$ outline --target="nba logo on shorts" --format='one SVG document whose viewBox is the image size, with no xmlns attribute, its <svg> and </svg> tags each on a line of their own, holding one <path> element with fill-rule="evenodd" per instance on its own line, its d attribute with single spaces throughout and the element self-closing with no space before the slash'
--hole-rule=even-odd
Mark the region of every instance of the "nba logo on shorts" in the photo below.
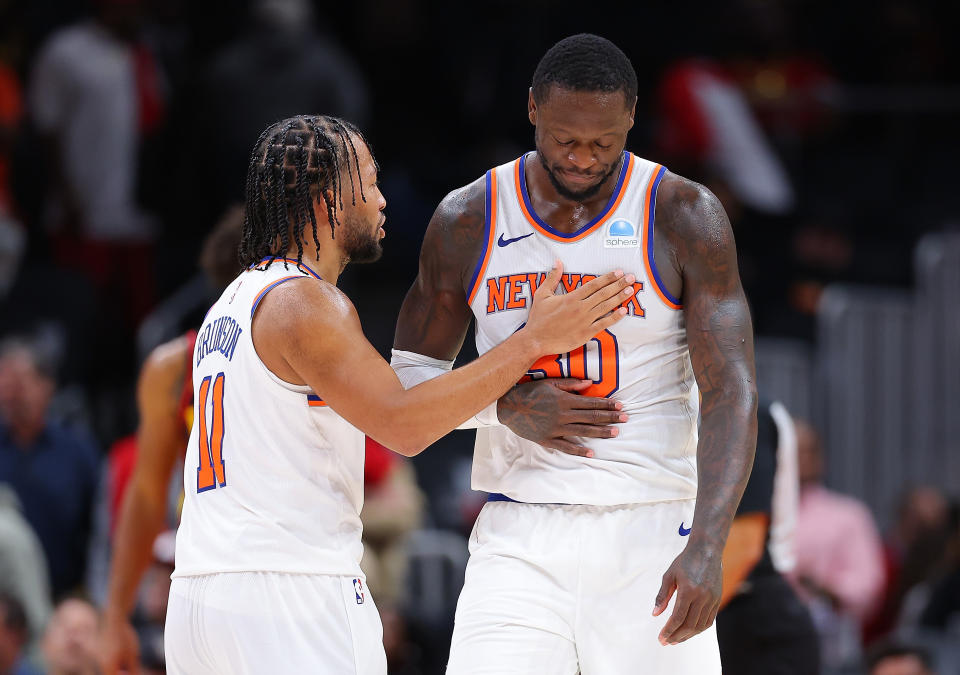
<svg viewBox="0 0 960 675">
<path fill-rule="evenodd" d="M 358 605 L 364 603 L 364 592 L 362 582 L 359 578 L 355 578 L 353 582 L 355 594 L 356 602 Z"/>
<path fill-rule="evenodd" d="M 607 226 L 606 236 L 603 238 L 605 248 L 620 248 L 639 247 L 639 239 L 636 228 L 631 222 L 623 219 L 617 219 Z"/>
</svg>

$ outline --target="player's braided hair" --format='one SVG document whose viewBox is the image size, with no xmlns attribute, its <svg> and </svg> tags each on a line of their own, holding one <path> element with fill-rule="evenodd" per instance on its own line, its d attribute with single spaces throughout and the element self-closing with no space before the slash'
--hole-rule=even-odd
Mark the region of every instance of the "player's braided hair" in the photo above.
<svg viewBox="0 0 960 675">
<path fill-rule="evenodd" d="M 632 106 L 637 94 L 638 86 L 636 73 L 629 59 L 618 47 L 608 40 L 594 34 L 582 33 L 565 38 L 551 47 L 541 59 L 534 73 L 532 85 L 534 99 L 540 103 L 544 101 L 551 85 L 555 85 L 575 91 L 606 92 L 624 91 L 628 105 Z"/>
<path fill-rule="evenodd" d="M 372 155 L 372 149 L 360 131 L 349 122 L 330 116 L 301 115 L 278 122 L 267 128 L 256 142 L 248 168 L 246 184 L 245 215 L 239 253 L 242 267 L 250 267 L 265 258 L 275 259 L 289 251 L 291 233 L 298 250 L 297 263 L 302 262 L 303 246 L 306 225 L 310 223 L 314 243 L 320 247 L 313 203 L 325 193 L 331 196 L 325 201 L 332 239 L 338 222 L 337 211 L 343 209 L 343 174 L 349 177 L 352 204 L 356 204 L 357 192 L 365 203 L 355 138 L 366 144 Z"/>
</svg>

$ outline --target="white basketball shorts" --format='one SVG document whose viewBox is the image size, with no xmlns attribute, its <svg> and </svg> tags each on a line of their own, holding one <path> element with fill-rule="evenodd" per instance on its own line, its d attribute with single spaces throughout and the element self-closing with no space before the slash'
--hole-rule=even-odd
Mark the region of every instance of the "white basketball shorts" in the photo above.
<svg viewBox="0 0 960 675">
<path fill-rule="evenodd" d="M 671 614 L 676 595 L 663 615 L 651 616 L 664 573 L 688 541 L 681 533 L 691 526 L 694 500 L 608 507 L 528 504 L 502 501 L 486 503 L 472 532 L 465 584 L 458 603 L 447 675 L 623 675 L 640 673 L 674 675 L 720 675 L 719 651 L 714 627 L 678 645 L 661 646 L 657 637 Z"/>
<path fill-rule="evenodd" d="M 277 674 L 386 675 L 386 663 L 382 642 L 382 628 L 378 612 L 362 578 L 326 575 L 305 575 L 259 572 L 244 572 L 173 578 L 171 585 L 165 631 L 166 668 L 169 675 L 273 675 Z"/>
</svg>

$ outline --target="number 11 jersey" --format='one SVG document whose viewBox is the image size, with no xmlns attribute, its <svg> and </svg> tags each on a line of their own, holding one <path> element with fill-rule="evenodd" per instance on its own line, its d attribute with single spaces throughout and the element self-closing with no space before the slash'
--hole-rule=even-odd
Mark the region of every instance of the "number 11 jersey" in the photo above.
<svg viewBox="0 0 960 675">
<path fill-rule="evenodd" d="M 573 233 L 558 232 L 539 217 L 531 204 L 524 173 L 530 154 L 486 172 L 485 247 L 475 267 L 468 291 L 468 300 L 476 320 L 476 346 L 481 355 L 507 338 L 525 323 L 535 290 L 556 258 L 565 264 L 559 292 L 570 291 L 591 279 L 618 268 L 635 275 L 634 294 L 624 304 L 629 314 L 573 352 L 540 358 L 522 381 L 551 377 L 572 377 L 593 381 L 584 395 L 614 398 L 621 401 L 630 421 L 617 425 L 620 434 L 614 438 L 582 440 L 596 453 L 593 458 L 575 457 L 541 447 L 500 426 L 478 428 L 472 479 L 472 487 L 523 502 L 600 505 L 632 504 L 695 498 L 697 489 L 696 458 L 699 395 L 688 351 L 682 304 L 661 284 L 653 249 L 656 194 L 665 168 L 625 151 L 619 172 L 608 179 L 616 182 L 613 193 L 602 213 Z"/>
<path fill-rule="evenodd" d="M 250 571 L 361 576 L 359 561 L 362 553 L 360 512 L 363 501 L 364 435 L 325 404 L 319 391 L 281 381 L 260 359 L 253 344 L 251 326 L 259 303 L 273 289 L 286 282 L 324 283 L 308 266 L 280 258 L 240 273 L 209 311 L 200 328 L 193 353 L 194 423 L 188 443 L 184 473 L 184 504 L 177 539 L 174 577 Z"/>
</svg>

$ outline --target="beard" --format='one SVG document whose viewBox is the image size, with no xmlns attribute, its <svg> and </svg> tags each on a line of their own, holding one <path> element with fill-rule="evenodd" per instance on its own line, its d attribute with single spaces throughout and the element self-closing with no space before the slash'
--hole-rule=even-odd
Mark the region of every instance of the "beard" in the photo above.
<svg viewBox="0 0 960 675">
<path fill-rule="evenodd" d="M 620 168 L 622 161 L 622 154 L 621 160 L 614 163 L 608 172 L 595 184 L 584 189 L 577 191 L 572 190 L 561 183 L 554 168 L 547 161 L 545 155 L 539 148 L 539 143 L 537 143 L 537 151 L 541 164 L 545 170 L 552 185 L 559 195 L 564 198 L 572 201 L 581 202 L 585 201 L 596 195 L 616 171 Z"/>
<path fill-rule="evenodd" d="M 380 242 L 379 231 L 379 221 L 371 231 L 371 225 L 356 216 L 352 215 L 344 218 L 342 225 L 344 229 L 343 251 L 350 263 L 371 263 L 379 260 L 383 252 Z"/>
</svg>

